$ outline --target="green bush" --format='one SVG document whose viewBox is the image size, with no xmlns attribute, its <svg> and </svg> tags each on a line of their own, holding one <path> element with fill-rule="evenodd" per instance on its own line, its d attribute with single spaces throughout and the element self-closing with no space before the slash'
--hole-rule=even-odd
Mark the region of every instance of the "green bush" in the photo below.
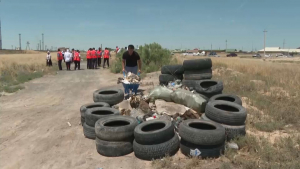
<svg viewBox="0 0 300 169">
<path fill-rule="evenodd" d="M 135 51 L 139 53 L 142 61 L 142 72 L 144 73 L 148 73 L 160 70 L 160 68 L 164 65 L 176 64 L 177 60 L 172 58 L 171 52 L 167 49 L 162 48 L 161 44 L 156 43 L 153 43 L 149 44 L 145 44 L 144 46 L 140 46 L 138 50 Z M 120 73 L 122 70 L 122 56 L 125 51 L 126 50 L 122 50 L 116 55 L 116 59 L 112 64 L 111 68 L 111 72 L 116 73 Z"/>
</svg>

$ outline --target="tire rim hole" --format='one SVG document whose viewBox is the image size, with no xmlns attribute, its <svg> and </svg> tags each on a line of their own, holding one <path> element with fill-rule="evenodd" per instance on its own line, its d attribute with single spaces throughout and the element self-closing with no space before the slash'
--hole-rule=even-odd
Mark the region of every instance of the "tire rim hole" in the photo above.
<svg viewBox="0 0 300 169">
<path fill-rule="evenodd" d="M 208 81 L 206 82 L 201 82 L 200 85 L 202 88 L 208 88 L 212 86 L 217 85 L 217 82 L 212 81 Z"/>
<path fill-rule="evenodd" d="M 113 121 L 111 122 L 106 123 L 103 125 L 109 127 L 113 127 L 126 126 L 130 124 L 130 123 L 126 121 Z"/>
<path fill-rule="evenodd" d="M 117 94 L 119 92 L 115 91 L 109 90 L 108 91 L 104 91 L 98 93 L 100 94 Z"/>
<path fill-rule="evenodd" d="M 143 127 L 141 130 L 145 132 L 149 132 L 158 130 L 163 129 L 166 125 L 163 123 L 153 123 L 155 124 L 150 124 Z"/>
<path fill-rule="evenodd" d="M 232 112 L 237 112 L 240 110 L 232 106 L 226 105 L 215 105 L 214 107 L 221 110 Z"/>
<path fill-rule="evenodd" d="M 214 100 L 220 100 L 234 102 L 235 100 L 235 99 L 231 97 L 219 97 Z"/>
<path fill-rule="evenodd" d="M 190 123 L 189 126 L 196 129 L 207 130 L 214 130 L 217 128 L 213 125 L 212 125 L 204 123 Z"/>
<path fill-rule="evenodd" d="M 109 115 L 114 114 L 114 113 L 110 111 L 99 110 L 97 111 L 93 111 L 92 114 L 99 115 Z"/>
</svg>

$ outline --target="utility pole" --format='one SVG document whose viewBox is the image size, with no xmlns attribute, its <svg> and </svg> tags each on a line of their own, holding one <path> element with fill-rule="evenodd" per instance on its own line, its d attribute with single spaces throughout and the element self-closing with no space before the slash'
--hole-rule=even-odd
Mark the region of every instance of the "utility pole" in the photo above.
<svg viewBox="0 0 300 169">
<path fill-rule="evenodd" d="M 264 57 L 265 55 L 265 46 L 266 36 L 266 32 L 268 31 L 264 30 L 263 33 L 264 31 Z"/>
<path fill-rule="evenodd" d="M 45 45 L 45 50 L 47 50 L 47 45 Z"/>
<path fill-rule="evenodd" d="M 0 50 L 4 49 L 2 47 L 2 40 L 1 27 L 1 19 L 0 21 Z"/>
<path fill-rule="evenodd" d="M 227 39 L 226 41 L 226 51 L 227 49 Z"/>
<path fill-rule="evenodd" d="M 285 45 L 285 40 L 284 38 L 283 45 L 283 50 Z"/>
<path fill-rule="evenodd" d="M 252 44 L 252 48 L 251 52 L 253 52 L 253 41 Z"/>
<path fill-rule="evenodd" d="M 40 39 L 40 44 L 39 42 L 40 46 L 39 49 L 42 50 L 42 44 Z"/>
<path fill-rule="evenodd" d="M 23 50 L 21 48 L 21 34 L 19 34 L 19 50 Z"/>
<path fill-rule="evenodd" d="M 44 34 L 42 34 L 42 46 L 41 50 L 45 50 L 44 41 Z"/>
</svg>

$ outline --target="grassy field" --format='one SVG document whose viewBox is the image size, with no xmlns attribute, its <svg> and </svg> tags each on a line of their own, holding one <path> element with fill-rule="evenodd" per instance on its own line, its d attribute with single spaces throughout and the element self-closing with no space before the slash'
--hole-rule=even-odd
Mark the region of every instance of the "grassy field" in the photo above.
<svg viewBox="0 0 300 169">
<path fill-rule="evenodd" d="M 51 68 L 46 67 L 46 54 L 44 53 L 38 53 L 34 51 L 33 50 L 32 54 L 1 54 L 0 57 L 0 91 L 3 95 L 3 92 L 10 93 L 14 92 L 23 88 L 24 88 L 22 84 L 23 83 L 33 79 L 36 78 L 40 77 L 46 74 L 54 72 L 55 68 L 57 68 L 56 54 L 52 52 L 52 57 L 53 67 Z"/>
</svg>

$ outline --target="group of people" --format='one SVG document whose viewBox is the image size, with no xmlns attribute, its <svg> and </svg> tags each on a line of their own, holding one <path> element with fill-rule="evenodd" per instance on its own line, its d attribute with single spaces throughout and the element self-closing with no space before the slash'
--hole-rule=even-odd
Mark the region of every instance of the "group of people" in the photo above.
<svg viewBox="0 0 300 169">
<path fill-rule="evenodd" d="M 87 60 L 87 69 L 97 69 L 97 65 L 98 67 L 102 67 L 101 66 L 102 56 L 104 61 L 103 65 L 103 68 L 105 68 L 105 64 L 107 63 L 108 68 L 109 66 L 109 59 L 111 56 L 110 52 L 107 47 L 103 52 L 99 46 L 99 48 L 96 52 L 95 48 L 90 48 L 87 52 L 86 56 Z"/>
<path fill-rule="evenodd" d="M 80 63 L 81 59 L 80 52 L 79 50 L 74 50 L 73 48 L 71 53 L 68 48 L 66 52 L 60 50 L 59 48 L 58 50 L 57 57 L 59 70 L 62 70 L 62 60 L 63 62 L 63 59 L 66 64 L 67 70 L 71 70 L 71 64 L 73 61 L 75 65 L 74 70 L 78 69 L 79 71 L 80 67 Z"/>
</svg>

